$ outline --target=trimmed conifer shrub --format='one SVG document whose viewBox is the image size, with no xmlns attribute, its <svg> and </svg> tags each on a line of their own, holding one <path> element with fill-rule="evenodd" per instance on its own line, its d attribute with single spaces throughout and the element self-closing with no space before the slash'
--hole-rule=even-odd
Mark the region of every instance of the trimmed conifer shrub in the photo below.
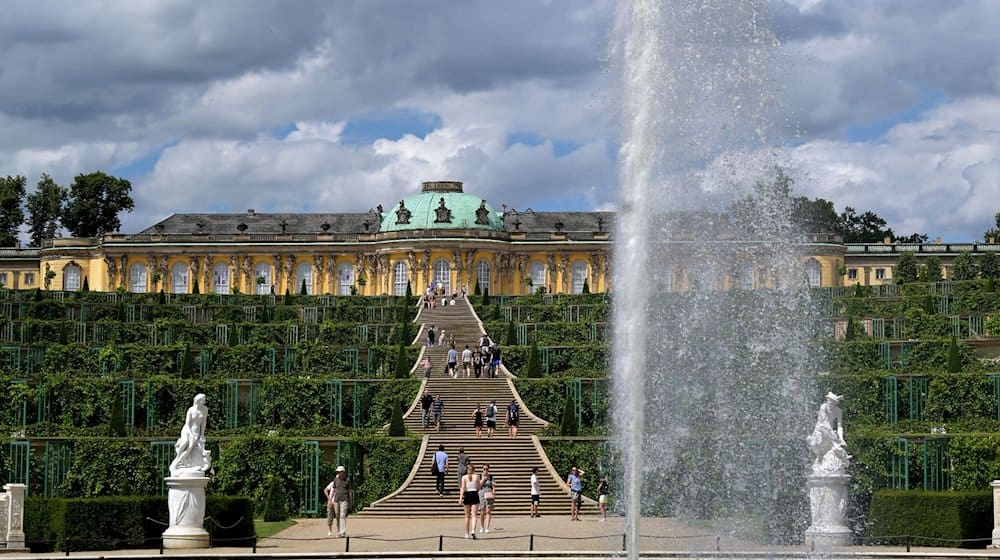
<svg viewBox="0 0 1000 560">
<path fill-rule="evenodd" d="M 292 296 L 289 289 L 287 287 L 283 298 L 283 305 L 292 305 Z M 272 289 L 273 291 L 273 286 Z"/>
<path fill-rule="evenodd" d="M 305 279 L 302 279 L 299 292 L 299 295 L 308 295 L 306 283 Z"/>
<path fill-rule="evenodd" d="M 82 290 L 84 292 L 89 292 L 90 290 L 89 285 L 89 281 L 88 277 L 84 277 L 83 281 Z"/>
<path fill-rule="evenodd" d="M 192 294 L 196 295 L 200 294 L 200 288 L 199 281 L 195 280 L 192 287 Z"/>
<path fill-rule="evenodd" d="M 509 321 L 505 336 L 504 345 L 516 345 L 516 335 L 515 326 L 513 321 Z"/>
<path fill-rule="evenodd" d="M 398 345 L 395 373 L 395 377 L 401 379 L 409 377 L 410 365 L 407 361 L 407 348 L 403 341 L 400 341 Z"/>
<path fill-rule="evenodd" d="M 530 348 L 528 360 L 525 372 L 524 373 L 525 377 L 534 378 L 541 377 L 541 360 L 539 351 L 536 342 L 533 340 Z"/>
<path fill-rule="evenodd" d="M 391 414 L 388 435 L 392 437 L 400 437 L 406 435 L 406 430 L 403 418 L 401 402 L 398 399 L 393 402 L 393 409 Z"/>
<path fill-rule="evenodd" d="M 575 403 L 571 396 L 567 395 L 565 402 L 560 425 L 560 436 L 575 436 L 579 435 L 579 425 L 576 414 Z"/>
<path fill-rule="evenodd" d="M 167 304 L 166 303 L 166 299 L 164 290 L 161 288 L 158 293 L 157 300 L 158 300 L 158 304 L 163 305 Z"/>
<path fill-rule="evenodd" d="M 288 516 L 283 496 L 283 490 L 278 480 L 274 477 L 269 477 L 266 497 L 263 510 L 263 521 L 284 521 Z"/>
<path fill-rule="evenodd" d="M 589 294 L 591 293 L 589 285 L 589 280 L 585 277 L 582 289 L 582 293 L 585 294 Z"/>
<path fill-rule="evenodd" d="M 474 296 L 478 296 L 482 295 L 482 294 L 479 281 L 478 282 L 478 278 L 474 285 L 474 289 L 473 294 Z"/>
<path fill-rule="evenodd" d="M 488 305 L 489 305 L 490 299 L 489 289 L 488 287 L 484 287 L 482 291 L 482 304 L 484 307 Z M 478 282 L 477 285 L 478 287 Z"/>
<path fill-rule="evenodd" d="M 844 340 L 847 341 L 853 341 L 856 337 L 854 318 L 849 316 L 845 331 Z"/>
<path fill-rule="evenodd" d="M 947 358 L 947 367 L 949 373 L 959 373 L 962 368 L 962 364 L 955 335 L 950 337 Z"/>
</svg>

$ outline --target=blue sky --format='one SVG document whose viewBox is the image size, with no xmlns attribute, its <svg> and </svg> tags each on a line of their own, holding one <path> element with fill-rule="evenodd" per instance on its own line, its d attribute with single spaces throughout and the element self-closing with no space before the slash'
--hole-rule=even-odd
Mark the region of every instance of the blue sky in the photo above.
<svg viewBox="0 0 1000 560">
<path fill-rule="evenodd" d="M 60 5 L 14 0 L 0 23 L 5 88 L 0 91 L 0 163 L 5 173 L 26 175 L 33 186 L 43 172 L 68 185 L 76 174 L 101 169 L 132 179 L 137 210 L 123 217 L 123 229 L 135 232 L 174 212 L 267 210 L 358 211 L 393 203 L 431 179 L 460 180 L 495 207 L 611 210 L 618 204 L 618 150 L 622 136 L 620 65 L 614 64 L 616 3 L 606 0 L 427 3 L 350 3 L 261 1 L 245 6 L 184 0 L 169 3 L 107 4 L 86 0 Z M 1000 3 L 987 0 L 894 3 L 870 1 L 774 0 L 765 19 L 777 40 L 772 113 L 763 115 L 771 124 L 773 147 L 795 178 L 798 192 L 881 214 L 900 233 L 921 232 L 951 240 L 976 240 L 992 223 L 1000 202 L 1000 57 L 994 33 L 1000 22 Z M 717 152 L 707 167 L 755 155 Z M 750 165 L 737 178 L 748 186 L 754 179 Z"/>
</svg>

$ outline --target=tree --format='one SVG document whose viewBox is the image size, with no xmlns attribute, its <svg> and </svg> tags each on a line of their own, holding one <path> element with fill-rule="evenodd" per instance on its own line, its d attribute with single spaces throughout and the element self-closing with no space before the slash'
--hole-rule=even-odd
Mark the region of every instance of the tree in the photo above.
<svg viewBox="0 0 1000 560">
<path fill-rule="evenodd" d="M 893 240 L 898 243 L 903 243 L 914 244 L 927 243 L 929 239 L 928 235 L 924 234 L 914 233 L 908 236 L 903 236 L 897 237 Z"/>
<path fill-rule="evenodd" d="M 43 174 L 33 193 L 27 196 L 27 207 L 28 217 L 27 222 L 29 229 L 31 246 L 40 247 L 44 239 L 53 239 L 59 229 L 60 219 L 63 214 L 67 195 L 67 190 L 55 183 L 47 174 Z"/>
<path fill-rule="evenodd" d="M 963 253 L 954 258 L 952 270 L 952 279 L 959 281 L 975 280 L 979 274 L 978 265 L 974 257 L 969 253 Z"/>
<path fill-rule="evenodd" d="M 576 404 L 571 395 L 567 395 L 561 420 L 560 427 L 560 436 L 575 436 L 579 435 L 579 424 L 576 412 Z"/>
<path fill-rule="evenodd" d="M 299 295 L 307 295 L 308 293 L 307 289 L 306 280 L 303 278 L 301 282 L 299 293 Z"/>
<path fill-rule="evenodd" d="M 588 280 L 589 279 L 585 278 L 584 281 L 581 292 L 583 294 L 589 294 L 591 293 Z"/>
<path fill-rule="evenodd" d="M 942 279 L 942 265 L 939 257 L 935 256 L 932 256 L 926 259 L 924 267 L 926 271 L 926 282 L 940 282 Z"/>
<path fill-rule="evenodd" d="M 995 243 L 1000 242 L 1000 211 L 995 216 L 995 226 L 997 227 L 987 230 L 984 234 L 984 241 Z"/>
<path fill-rule="evenodd" d="M 8 176 L 0 180 L 0 247 L 11 247 L 16 245 L 18 240 L 18 231 L 21 225 L 25 220 L 22 205 L 25 199 L 26 178 L 22 176 Z"/>
<path fill-rule="evenodd" d="M 910 252 L 902 252 L 898 259 L 894 276 L 896 284 L 901 285 L 910 282 L 916 282 L 918 274 L 916 257 L 914 253 Z"/>
<path fill-rule="evenodd" d="M 508 322 L 507 330 L 505 335 L 504 344 L 509 346 L 511 345 L 515 345 L 517 341 L 515 330 L 515 326 L 513 321 Z"/>
<path fill-rule="evenodd" d="M 74 237 L 91 237 L 104 233 L 117 231 L 121 225 L 119 214 L 123 211 L 130 211 L 134 209 L 134 202 L 130 194 L 132 187 L 128 180 L 114 177 L 99 171 L 88 174 L 77 175 L 69 189 L 68 198 L 62 217 L 63 224 Z"/>
<path fill-rule="evenodd" d="M 846 325 L 844 336 L 844 341 L 851 341 L 855 339 L 856 335 L 855 325 L 853 316 L 848 318 L 848 321 Z"/>
<path fill-rule="evenodd" d="M 962 365 L 956 338 L 957 337 L 951 335 L 948 349 L 947 360 L 948 373 L 960 373 Z"/>
<path fill-rule="evenodd" d="M 482 306 L 484 307 L 490 304 L 490 297 L 489 290 L 488 286 L 483 288 L 482 293 Z"/>
<path fill-rule="evenodd" d="M 395 373 L 395 377 L 399 379 L 404 379 L 410 376 L 410 365 L 407 360 L 407 349 L 404 341 L 400 340 L 398 346 Z"/>
<path fill-rule="evenodd" d="M 838 217 L 838 232 L 842 235 L 844 243 L 878 243 L 883 241 L 885 237 L 894 238 L 893 231 L 886 227 L 886 221 L 873 212 L 867 211 L 859 215 L 853 207 L 846 207 L 844 212 Z"/>
<path fill-rule="evenodd" d="M 525 377 L 532 378 L 536 378 L 541 377 L 541 360 L 536 341 L 532 341 L 529 351 L 528 362 L 524 374 Z"/>
<path fill-rule="evenodd" d="M 196 295 L 200 293 L 200 289 L 199 280 L 195 279 L 192 287 L 192 291 L 191 293 Z"/>
<path fill-rule="evenodd" d="M 996 253 L 988 252 L 982 255 L 980 259 L 980 273 L 983 278 L 992 279 L 1000 278 L 1000 257 Z"/>
<path fill-rule="evenodd" d="M 393 408 L 391 412 L 388 434 L 391 437 L 401 437 L 406 435 L 406 430 L 402 412 L 402 405 L 399 399 L 396 399 L 393 404 Z"/>
</svg>

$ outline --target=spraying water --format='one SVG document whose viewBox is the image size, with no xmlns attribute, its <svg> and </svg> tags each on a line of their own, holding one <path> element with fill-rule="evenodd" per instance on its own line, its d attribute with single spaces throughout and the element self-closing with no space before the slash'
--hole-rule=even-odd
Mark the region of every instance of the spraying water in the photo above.
<svg viewBox="0 0 1000 560">
<path fill-rule="evenodd" d="M 756 537 L 773 542 L 794 541 L 799 516 L 807 522 L 803 477 L 806 459 L 801 438 L 810 421 L 811 387 L 809 301 L 800 233 L 791 224 L 788 176 L 774 170 L 777 160 L 770 121 L 775 109 L 773 62 L 777 42 L 765 26 L 766 2 L 721 0 L 636 0 L 619 4 L 615 45 L 621 80 L 623 139 L 620 153 L 621 207 L 618 214 L 614 276 L 614 431 L 625 484 L 626 544 L 630 557 L 638 557 L 642 514 L 708 520 L 717 533 Z"/>
</svg>

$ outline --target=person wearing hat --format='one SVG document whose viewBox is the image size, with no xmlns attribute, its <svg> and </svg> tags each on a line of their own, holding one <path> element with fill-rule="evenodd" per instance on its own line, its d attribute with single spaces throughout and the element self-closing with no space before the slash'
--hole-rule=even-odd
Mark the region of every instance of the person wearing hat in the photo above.
<svg viewBox="0 0 1000 560">
<path fill-rule="evenodd" d="M 324 490 L 327 500 L 327 514 L 328 536 L 332 535 L 334 519 L 336 520 L 338 533 L 338 537 L 345 537 L 347 528 L 346 517 L 353 501 L 353 491 L 346 475 L 346 470 L 344 466 L 337 466 L 336 471 L 336 477 L 327 486 Z"/>
</svg>

